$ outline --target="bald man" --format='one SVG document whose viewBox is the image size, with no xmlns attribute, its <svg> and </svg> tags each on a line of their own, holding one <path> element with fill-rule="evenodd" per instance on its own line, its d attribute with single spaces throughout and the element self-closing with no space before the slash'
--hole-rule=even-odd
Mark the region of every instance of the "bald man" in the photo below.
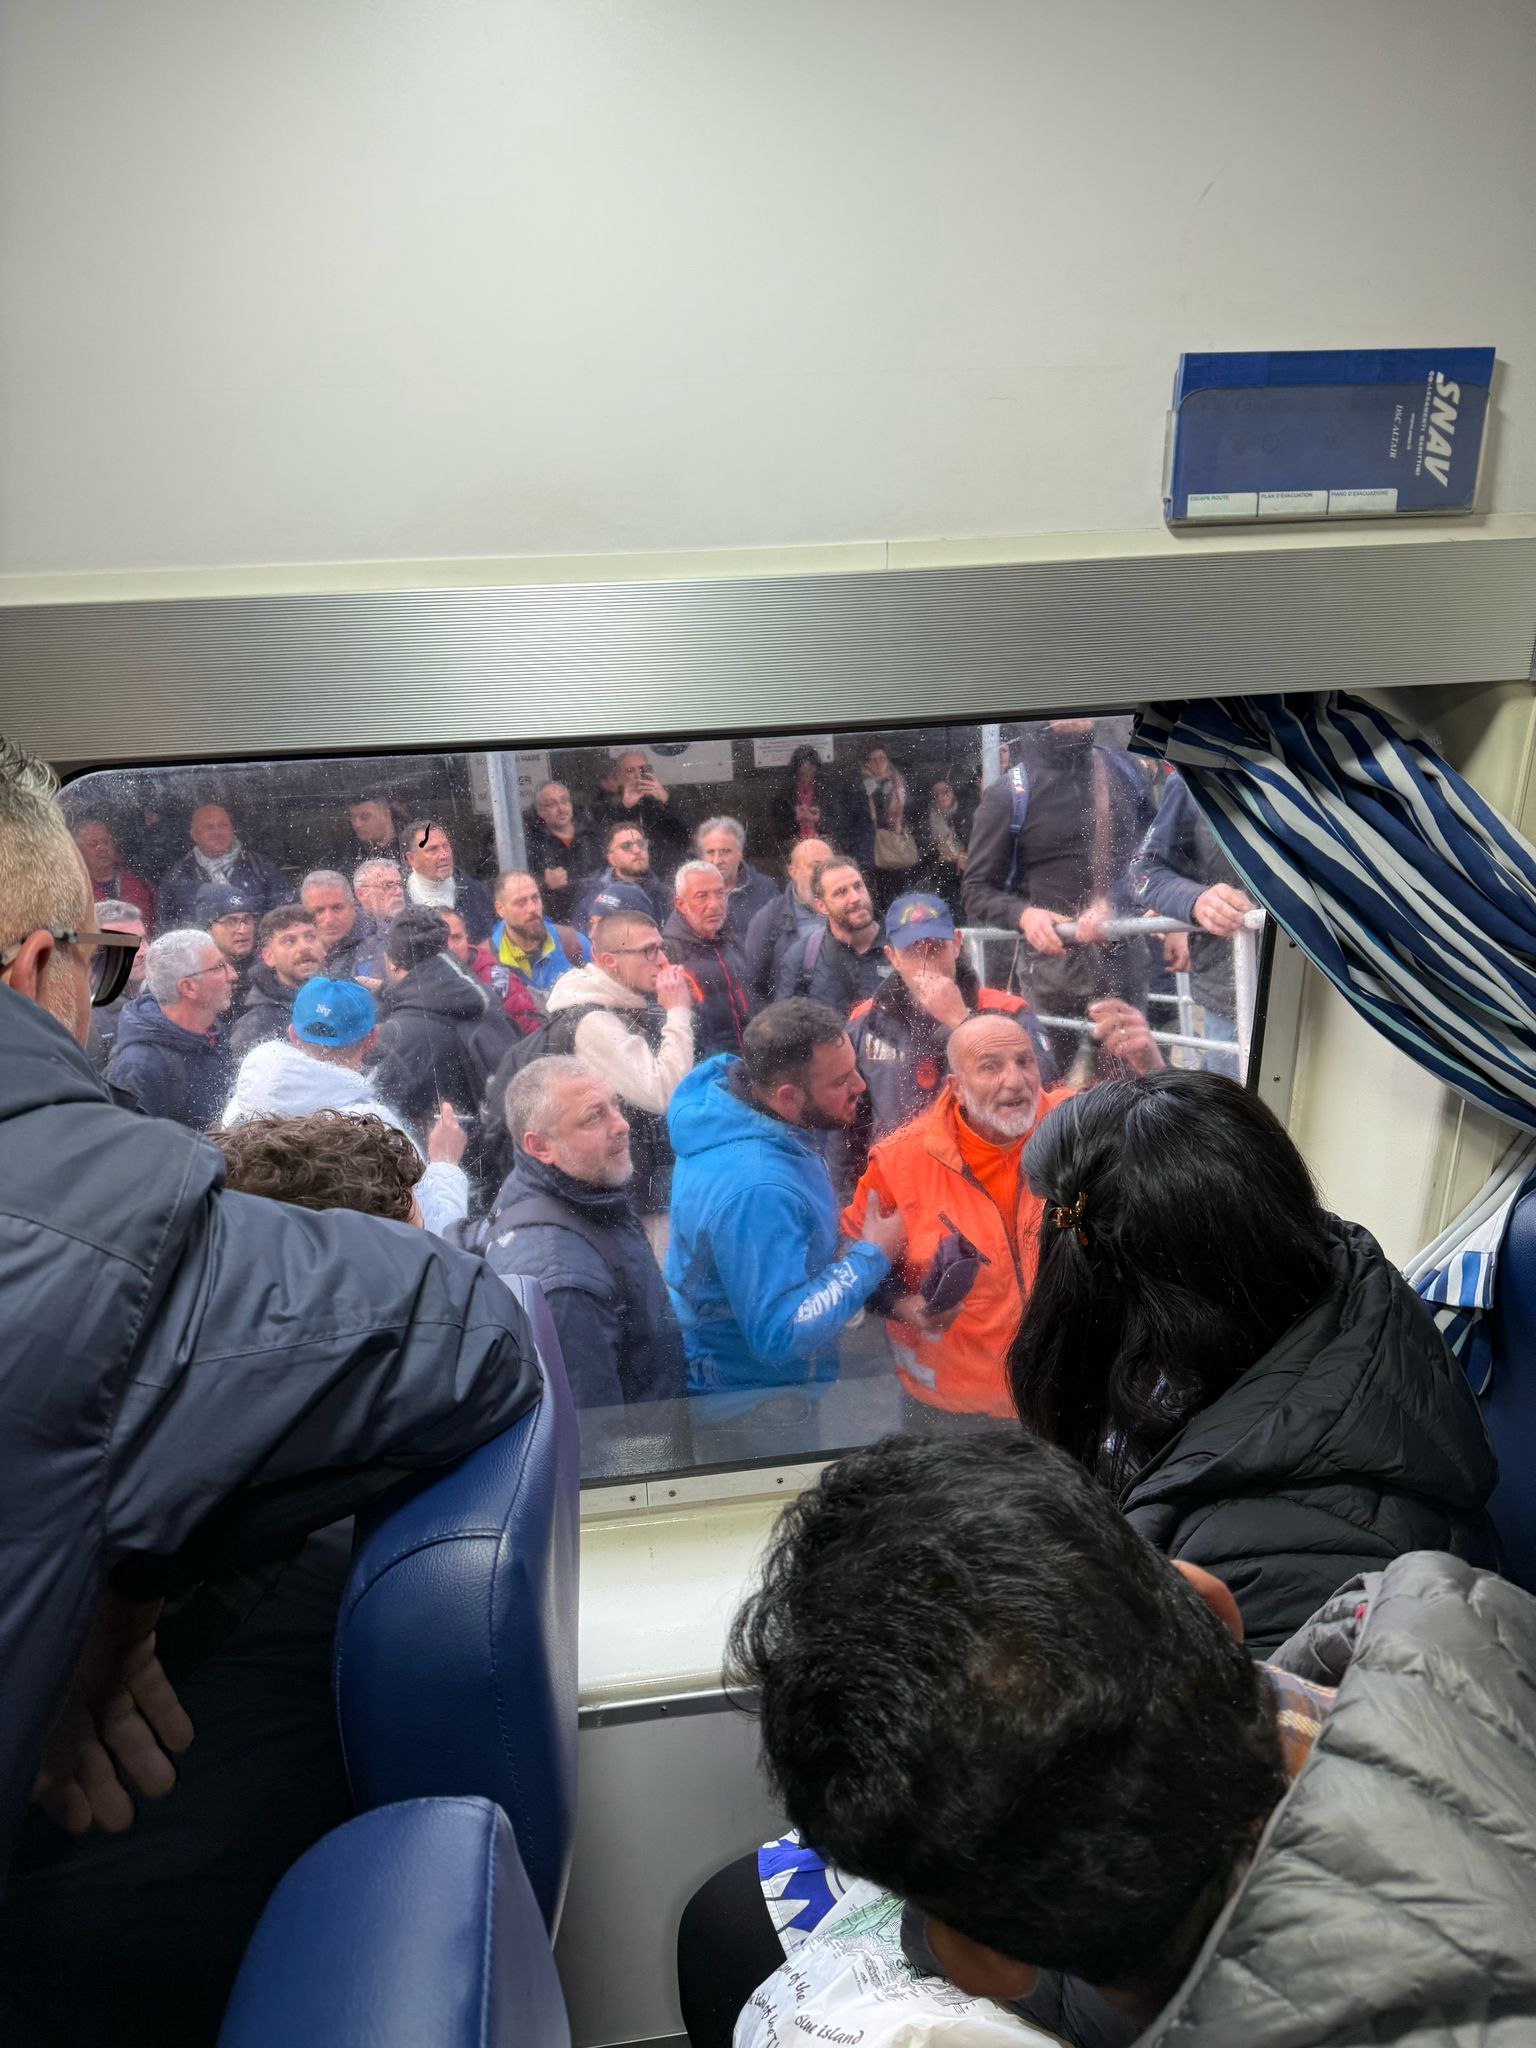
<svg viewBox="0 0 1536 2048">
<path fill-rule="evenodd" d="M 1006 1359 L 1035 1270 L 1042 1205 L 1020 1173 L 1021 1150 L 1039 1123 L 1072 1090 L 1044 1090 L 1030 1032 L 1012 1016 L 983 1011 L 957 1024 L 948 1036 L 946 1083 L 929 1110 L 875 1145 L 843 1219 L 844 1230 L 857 1235 L 872 1192 L 885 1210 L 897 1209 L 908 1230 L 902 1265 L 871 1305 L 883 1309 L 897 1354 L 897 1371 L 912 1423 L 923 1429 L 967 1430 L 1013 1414 L 1006 1376 Z M 959 1306 L 937 1313 L 927 1307 L 920 1288 L 942 1245 L 962 1235 L 983 1257 Z M 1143 1016 L 1126 1003 L 1096 1005 L 1095 1036 L 1139 1072 L 1162 1063 Z"/>
<path fill-rule="evenodd" d="M 221 883 L 246 898 L 256 915 L 291 900 L 294 892 L 274 862 L 243 844 L 229 810 L 218 802 L 202 802 L 192 811 L 188 829 L 191 846 L 159 883 L 156 921 L 161 932 L 197 925 L 196 902 L 198 890 L 210 883 Z"/>
</svg>

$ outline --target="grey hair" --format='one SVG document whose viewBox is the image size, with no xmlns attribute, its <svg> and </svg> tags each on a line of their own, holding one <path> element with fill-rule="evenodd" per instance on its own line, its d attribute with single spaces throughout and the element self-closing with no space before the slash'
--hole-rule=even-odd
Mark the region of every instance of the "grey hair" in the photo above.
<svg viewBox="0 0 1536 2048">
<path fill-rule="evenodd" d="M 57 798 L 58 781 L 51 767 L 0 735 L 0 944 L 8 944 L 44 928 L 72 929 L 79 925 L 91 897 L 78 851 Z"/>
<path fill-rule="evenodd" d="M 302 904 L 305 891 L 311 886 L 339 887 L 351 895 L 352 890 L 345 876 L 337 870 L 313 870 L 303 877 L 299 891 L 299 899 Z M 393 862 L 382 864 L 393 866 Z"/>
<path fill-rule="evenodd" d="M 550 1055 L 530 1061 L 513 1078 L 506 1091 L 504 1107 L 506 1126 L 515 1143 L 529 1130 L 548 1137 L 557 1118 L 555 1091 L 563 1082 L 596 1081 L 602 1079 L 587 1062 L 571 1055 Z"/>
<path fill-rule="evenodd" d="M 364 883 L 365 879 L 376 873 L 392 874 L 399 880 L 399 866 L 392 858 L 380 856 L 364 860 L 354 870 L 350 881 L 354 892 Z M 330 871 L 317 871 L 305 880 L 321 879 L 342 880 L 341 876 Z"/>
<path fill-rule="evenodd" d="M 207 932 L 196 928 L 180 928 L 163 934 L 151 942 L 145 953 L 145 985 L 154 1001 L 162 1006 L 178 1001 L 179 981 L 199 974 L 205 952 L 210 948 L 217 950 Z"/>
<path fill-rule="evenodd" d="M 719 871 L 712 863 L 699 859 L 694 859 L 683 864 L 677 869 L 673 879 L 674 896 L 680 896 L 686 879 L 696 875 L 705 877 L 712 881 L 720 881 Z"/>
<path fill-rule="evenodd" d="M 746 828 L 739 820 L 726 814 L 707 819 L 699 828 L 695 836 L 695 843 L 700 845 L 706 836 L 712 833 L 725 832 L 734 838 L 740 851 L 744 852 L 747 842 Z"/>
<path fill-rule="evenodd" d="M 121 922 L 130 921 L 143 925 L 143 915 L 138 907 L 119 899 L 105 899 L 97 902 L 95 906 L 96 921 L 99 928 L 106 929 Z"/>
</svg>

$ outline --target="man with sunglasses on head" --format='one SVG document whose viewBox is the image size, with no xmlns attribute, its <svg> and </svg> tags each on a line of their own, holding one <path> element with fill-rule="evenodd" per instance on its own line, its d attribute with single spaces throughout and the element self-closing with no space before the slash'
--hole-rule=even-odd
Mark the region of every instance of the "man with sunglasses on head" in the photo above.
<svg viewBox="0 0 1536 2048">
<path fill-rule="evenodd" d="M 449 1464 L 514 1422 L 539 1395 L 539 1365 L 523 1310 L 484 1264 L 407 1227 L 344 1212 L 318 1213 L 225 1190 L 219 1153 L 170 1119 L 137 1116 L 112 1100 L 84 1053 L 93 999 L 113 1000 L 140 940 L 96 926 L 88 877 L 56 799 L 52 771 L 0 738 L 0 1444 L 0 1892 L 0 2039 L 46 2044 L 109 2039 L 120 2048 L 213 2036 L 240 1956 L 272 1884 L 333 1817 L 313 1810 L 308 1783 L 279 1756 L 265 1776 L 249 1765 L 284 1729 L 240 1714 L 252 1674 L 231 1673 L 237 1734 L 206 1718 L 195 1732 L 201 1764 L 179 1785 L 173 1759 L 194 1735 L 159 1658 L 193 1658 L 185 1617 L 200 1584 L 282 1568 L 312 1532 L 352 1512 L 408 1471 Z M 228 984 L 228 964 L 198 931 L 174 983 Z M 134 1831 L 133 1793 L 191 1802 L 180 1828 Z M 160 1901 L 124 1937 L 122 1901 Z M 192 998 L 212 1026 L 219 998 Z M 330 1720 L 321 1640 L 320 1712 Z"/>
<path fill-rule="evenodd" d="M 603 836 L 603 852 L 608 865 L 586 888 L 573 920 L 578 931 L 588 933 L 596 896 L 617 884 L 645 895 L 658 926 L 665 923 L 673 908 L 668 891 L 652 871 L 650 842 L 643 827 L 633 819 L 621 819 L 606 826 Z"/>
</svg>

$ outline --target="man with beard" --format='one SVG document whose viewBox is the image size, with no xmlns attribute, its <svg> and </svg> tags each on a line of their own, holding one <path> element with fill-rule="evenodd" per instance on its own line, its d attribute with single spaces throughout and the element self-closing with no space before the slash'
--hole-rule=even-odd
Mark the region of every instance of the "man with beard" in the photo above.
<svg viewBox="0 0 1536 2048">
<path fill-rule="evenodd" d="M 777 1001 L 802 996 L 838 1011 L 845 1019 L 859 1003 L 874 997 L 887 970 L 880 947 L 880 927 L 864 877 L 856 864 L 840 856 L 823 861 L 813 872 L 811 888 L 813 906 L 826 920 L 824 928 L 810 932 L 783 957 L 775 992 Z"/>
<path fill-rule="evenodd" d="M 846 1129 L 865 1090 L 841 1016 L 823 1005 L 793 998 L 765 1009 L 745 1029 L 741 1059 L 723 1053 L 684 1076 L 673 1094 L 667 1117 L 675 1157 L 667 1279 L 683 1333 L 695 1444 L 701 1463 L 817 1449 L 820 1397 L 838 1373 L 838 1337 L 890 1273 L 905 1238 L 901 1219 L 867 1197 L 851 1245 L 840 1237 L 836 1199 L 826 1165 L 809 1134 Z"/>
<path fill-rule="evenodd" d="M 1021 1174 L 1021 1150 L 1040 1120 L 1071 1090 L 1044 1091 L 1033 1043 L 1024 1024 L 1012 1017 L 986 1011 L 962 1021 L 948 1034 L 946 1086 L 928 1111 L 873 1147 L 866 1170 L 842 1219 L 850 1234 L 862 1229 L 871 1204 L 896 1211 L 905 1228 L 906 1249 L 897 1270 L 872 1305 L 884 1310 L 911 1423 L 931 1429 L 985 1426 L 985 1419 L 1012 1417 L 1006 1359 L 1035 1269 L 1042 1204 Z M 920 1291 L 935 1262 L 967 1255 L 979 1255 L 970 1289 L 958 1305 L 935 1313 Z"/>
<path fill-rule="evenodd" d="M 1150 978 L 1146 939 L 1103 940 L 1102 933 L 1110 919 L 1139 913 L 1131 893 L 1130 862 L 1153 819 L 1149 789 L 1139 766 L 1123 749 L 1097 742 L 1093 718 L 1066 718 L 1023 727 L 1016 764 L 985 791 L 972 830 L 961 891 L 965 917 L 973 925 L 1019 931 L 1021 988 L 1041 1016 L 1085 1017 L 1093 1001 L 1108 996 L 1144 1009 Z M 1058 1027 L 1050 1033 L 1057 1073 L 1066 1073 L 1079 1046 L 1079 1033 Z M 1076 919 L 1076 943 L 1064 943 L 1055 926 Z"/>
<path fill-rule="evenodd" d="M 265 1039 L 286 1037 L 291 1021 L 294 997 L 302 983 L 325 970 L 325 948 L 312 912 L 295 903 L 268 911 L 262 918 L 257 932 L 258 963 L 253 967 L 246 1006 L 230 1033 L 229 1050 L 236 1061 Z"/>
</svg>

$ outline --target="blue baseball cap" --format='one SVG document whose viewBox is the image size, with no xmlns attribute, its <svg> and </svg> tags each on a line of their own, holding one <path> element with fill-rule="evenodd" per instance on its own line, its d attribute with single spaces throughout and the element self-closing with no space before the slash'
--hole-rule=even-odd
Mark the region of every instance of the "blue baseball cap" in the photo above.
<svg viewBox="0 0 1536 2048">
<path fill-rule="evenodd" d="M 358 1043 L 373 1031 L 376 1021 L 376 1006 L 370 992 L 355 981 L 319 976 L 304 982 L 295 995 L 292 1013 L 292 1029 L 303 1042 L 321 1047 L 343 1048 Z"/>
<path fill-rule="evenodd" d="M 887 943 L 901 951 L 919 942 L 932 940 L 943 941 L 952 940 L 956 934 L 951 912 L 942 899 L 934 895 L 912 892 L 895 899 L 886 914 L 884 924 Z"/>
<path fill-rule="evenodd" d="M 589 919 L 623 912 L 637 914 L 655 922 L 655 907 L 650 897 L 636 885 L 614 881 L 605 884 L 590 898 Z"/>
</svg>

